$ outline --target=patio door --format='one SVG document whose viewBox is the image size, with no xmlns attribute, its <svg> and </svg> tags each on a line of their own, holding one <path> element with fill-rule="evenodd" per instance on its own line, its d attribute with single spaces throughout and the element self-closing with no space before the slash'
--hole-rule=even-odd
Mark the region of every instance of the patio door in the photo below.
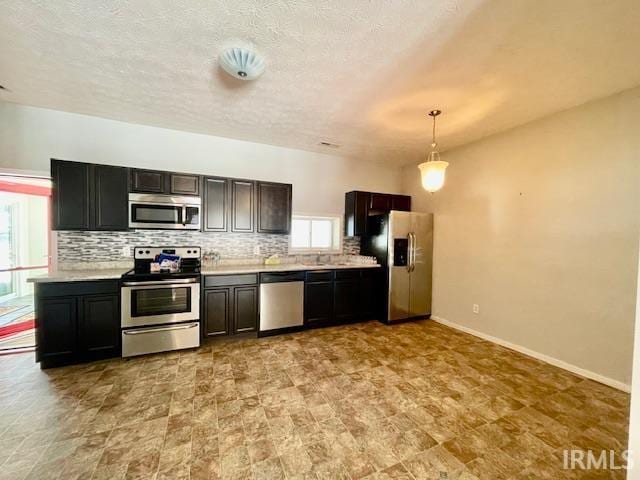
<svg viewBox="0 0 640 480">
<path fill-rule="evenodd" d="M 49 179 L 7 175 L 0 175 L 0 351 L 10 351 L 34 346 L 34 314 L 33 285 L 26 282 L 27 278 L 47 271 L 50 263 L 49 242 L 50 233 L 49 206 L 51 188 Z"/>
</svg>

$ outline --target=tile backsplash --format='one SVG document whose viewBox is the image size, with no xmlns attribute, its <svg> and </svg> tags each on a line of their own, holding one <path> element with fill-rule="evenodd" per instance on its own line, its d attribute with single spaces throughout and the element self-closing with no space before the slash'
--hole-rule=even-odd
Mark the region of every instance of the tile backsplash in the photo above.
<svg viewBox="0 0 640 480">
<path fill-rule="evenodd" d="M 253 257 L 256 246 L 260 245 L 260 256 L 265 257 L 275 254 L 288 255 L 289 235 L 174 231 L 156 230 L 135 230 L 130 232 L 64 231 L 57 232 L 57 249 L 58 263 L 67 265 L 79 262 L 116 262 L 131 259 L 131 253 L 134 246 L 200 246 L 204 252 L 215 251 L 224 259 Z M 360 249 L 359 237 L 344 237 L 343 242 L 343 255 L 359 255 Z M 123 255 L 123 247 L 128 247 L 128 255 Z"/>
</svg>

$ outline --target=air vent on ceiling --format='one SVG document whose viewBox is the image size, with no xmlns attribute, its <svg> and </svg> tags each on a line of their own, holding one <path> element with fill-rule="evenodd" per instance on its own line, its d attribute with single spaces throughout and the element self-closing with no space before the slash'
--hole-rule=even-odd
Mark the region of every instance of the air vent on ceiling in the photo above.
<svg viewBox="0 0 640 480">
<path fill-rule="evenodd" d="M 318 143 L 321 146 L 331 148 L 338 148 L 341 146 L 339 145 L 324 141 L 322 141 Z"/>
</svg>

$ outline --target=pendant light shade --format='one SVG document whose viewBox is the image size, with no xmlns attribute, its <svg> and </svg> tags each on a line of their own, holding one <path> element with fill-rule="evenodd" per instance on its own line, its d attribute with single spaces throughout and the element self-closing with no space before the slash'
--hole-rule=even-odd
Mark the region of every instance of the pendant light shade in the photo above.
<svg viewBox="0 0 640 480">
<path fill-rule="evenodd" d="M 422 185 L 425 190 L 431 193 L 435 192 L 441 189 L 445 181 L 445 171 L 449 163 L 445 161 L 428 161 L 419 165 L 422 179 Z"/>
<path fill-rule="evenodd" d="M 427 191 L 431 193 L 438 191 L 443 187 L 445 180 L 445 171 L 449 164 L 445 161 L 440 160 L 440 155 L 436 148 L 437 146 L 435 139 L 435 127 L 436 117 L 442 112 L 439 110 L 432 110 L 429 114 L 433 119 L 433 129 L 432 150 L 429 154 L 427 161 L 419 165 L 418 167 L 421 173 L 421 179 L 423 188 Z"/>
</svg>

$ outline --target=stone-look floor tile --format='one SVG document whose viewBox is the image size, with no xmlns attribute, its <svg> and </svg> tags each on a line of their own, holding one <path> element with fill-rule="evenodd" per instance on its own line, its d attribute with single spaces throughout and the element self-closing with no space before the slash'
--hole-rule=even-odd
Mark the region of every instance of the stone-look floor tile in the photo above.
<svg viewBox="0 0 640 480">
<path fill-rule="evenodd" d="M 252 464 L 253 475 L 256 480 L 285 480 L 285 474 L 280 461 L 278 457 L 274 457 Z"/>
<path fill-rule="evenodd" d="M 313 464 L 308 454 L 304 448 L 301 446 L 286 451 L 280 455 L 281 462 L 287 477 L 298 475 L 311 471 Z"/>
<path fill-rule="evenodd" d="M 376 322 L 313 330 L 263 339 L 237 338 L 216 339 L 195 351 L 175 352 L 39 371 L 31 353 L 0 357 L 0 479 L 51 478 L 70 480 L 143 478 L 160 479 L 283 478 L 290 480 L 388 478 L 440 479 L 440 472 L 455 480 L 518 478 L 623 478 L 616 472 L 582 472 L 561 470 L 564 449 L 625 449 L 628 435 L 629 395 L 427 320 L 388 327 Z"/>
<path fill-rule="evenodd" d="M 261 462 L 265 460 L 277 457 L 278 455 L 276 448 L 273 443 L 271 439 L 266 438 L 253 442 L 247 443 L 247 448 L 251 462 L 255 464 L 256 463 Z"/>
</svg>

